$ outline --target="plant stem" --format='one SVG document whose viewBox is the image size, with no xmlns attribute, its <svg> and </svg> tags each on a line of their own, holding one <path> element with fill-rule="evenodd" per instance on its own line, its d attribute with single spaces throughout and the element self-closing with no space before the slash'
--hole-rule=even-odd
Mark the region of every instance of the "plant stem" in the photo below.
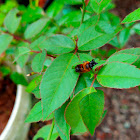
<svg viewBox="0 0 140 140">
<path fill-rule="evenodd" d="M 77 41 L 78 43 L 78 37 L 76 40 L 76 45 L 74 54 L 76 54 L 78 50 Z"/>
<path fill-rule="evenodd" d="M 35 2 L 35 6 L 38 7 L 39 3 L 39 0 L 36 0 Z"/>
<path fill-rule="evenodd" d="M 38 53 L 42 53 L 42 51 L 36 51 L 32 50 L 29 52 Z M 47 54 L 46 56 L 52 57 L 53 58 L 57 58 L 55 56 Z"/>
<path fill-rule="evenodd" d="M 20 41 L 26 42 L 30 44 L 31 42 L 20 37 L 16 35 L 12 34 L 7 31 L 6 32 L 2 31 L 2 32 L 10 35 L 13 36 L 14 39 Z"/>
<path fill-rule="evenodd" d="M 53 118 L 51 129 L 47 139 L 48 140 L 52 139 L 51 138 L 52 133 L 54 128 L 54 120 Z"/>
<path fill-rule="evenodd" d="M 95 73 L 94 78 L 92 82 L 90 87 L 93 87 L 93 85 L 97 76 L 97 73 L 96 75 Z"/>
<path fill-rule="evenodd" d="M 83 23 L 84 19 L 85 12 L 86 8 L 85 2 L 86 1 L 82 0 L 83 4 L 83 9 L 82 14 L 81 25 Z"/>
</svg>

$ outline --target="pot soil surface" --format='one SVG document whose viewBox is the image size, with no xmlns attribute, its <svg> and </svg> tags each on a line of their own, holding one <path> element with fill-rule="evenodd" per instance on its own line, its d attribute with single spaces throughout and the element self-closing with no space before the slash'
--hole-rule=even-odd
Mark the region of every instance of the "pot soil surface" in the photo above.
<svg viewBox="0 0 140 140">
<path fill-rule="evenodd" d="M 8 120 L 10 117 L 14 104 L 16 96 L 16 85 L 10 80 L 9 76 L 4 77 L 3 79 L 2 74 L 1 72 L 0 74 L 0 134 L 1 134 L 5 127 L 8 121 Z"/>
</svg>

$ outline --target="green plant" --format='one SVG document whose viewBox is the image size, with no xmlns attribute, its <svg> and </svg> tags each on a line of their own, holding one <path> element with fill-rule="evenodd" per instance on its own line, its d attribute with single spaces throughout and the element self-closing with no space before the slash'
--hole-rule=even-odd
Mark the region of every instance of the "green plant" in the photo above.
<svg viewBox="0 0 140 140">
<path fill-rule="evenodd" d="M 0 56 L 0 78 L 3 79 L 4 79 L 4 78 L 9 76 L 10 79 L 16 84 L 20 84 L 26 86 L 28 85 L 28 83 L 24 76 L 25 75 L 19 74 L 21 73 L 16 72 L 10 68 L 11 67 L 6 65 L 9 65 L 5 63 L 5 59 L 3 60 L 2 61 L 3 57 L 1 58 Z"/>
<path fill-rule="evenodd" d="M 45 12 L 41 8 L 37 7 L 32 3 L 26 8 L 23 6 L 19 6 L 9 11 L 4 20 L 4 25 L 0 28 L 2 33 L 0 36 L 0 53 L 6 52 L 6 54 L 12 56 L 13 60 L 22 68 L 27 64 L 32 67 L 33 72 L 29 75 L 34 75 L 35 77 L 29 84 L 26 89 L 27 92 L 34 94 L 37 99 L 40 99 L 37 104 L 33 107 L 26 119 L 28 123 L 44 120 L 52 119 L 52 126 L 48 125 L 40 129 L 34 138 L 35 139 L 41 137 L 48 140 L 56 139 L 58 135 L 63 139 L 70 140 L 70 134 L 80 134 L 89 131 L 93 135 L 97 126 L 101 123 L 107 111 L 104 108 L 104 92 L 95 88 L 100 87 L 115 88 L 119 89 L 135 87 L 140 85 L 140 48 L 136 48 L 124 49 L 127 42 L 132 34 L 140 34 L 140 23 L 135 22 L 140 19 L 139 14 L 140 8 L 136 10 L 129 15 L 121 22 L 120 18 L 108 11 L 114 7 L 114 4 L 109 0 L 64 0 L 55 0 L 48 8 Z M 94 57 L 97 64 L 90 73 L 78 74 L 73 68 L 80 62 L 87 61 L 91 61 Z M 106 44 L 113 46 L 111 50 L 106 51 L 100 48 Z M 74 7 L 75 4 L 80 4 L 81 10 Z M 31 61 L 28 62 L 29 56 Z"/>
</svg>

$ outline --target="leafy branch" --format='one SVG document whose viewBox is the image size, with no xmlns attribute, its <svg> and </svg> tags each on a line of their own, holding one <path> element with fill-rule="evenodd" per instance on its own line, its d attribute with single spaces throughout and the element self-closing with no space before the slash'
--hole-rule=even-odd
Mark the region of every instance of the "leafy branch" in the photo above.
<svg viewBox="0 0 140 140">
<path fill-rule="evenodd" d="M 37 53 L 42 53 L 42 51 L 32 51 L 34 50 L 30 51 L 30 52 Z M 57 58 L 55 56 L 47 54 L 47 56 L 54 58 Z"/>
<path fill-rule="evenodd" d="M 2 32 L 10 35 L 13 36 L 14 39 L 18 41 L 21 41 L 26 42 L 30 44 L 31 42 L 28 40 L 21 38 L 21 37 L 11 33 L 10 34 L 7 30 L 6 32 L 2 31 Z"/>
</svg>

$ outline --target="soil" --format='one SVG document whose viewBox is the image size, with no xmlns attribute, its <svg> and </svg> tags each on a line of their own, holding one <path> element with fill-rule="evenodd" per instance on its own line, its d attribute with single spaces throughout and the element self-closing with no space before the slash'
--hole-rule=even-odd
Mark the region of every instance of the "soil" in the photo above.
<svg viewBox="0 0 140 140">
<path fill-rule="evenodd" d="M 140 128 L 140 93 L 138 88 L 133 88 L 126 90 L 109 89 L 105 89 L 105 88 L 101 90 L 103 90 L 105 94 L 105 103 L 106 101 L 105 107 L 107 108 L 108 112 L 103 122 L 96 130 L 96 137 L 100 140 L 140 140 L 140 134 L 139 136 Z"/>
<path fill-rule="evenodd" d="M 12 111 L 14 105 L 16 94 L 16 85 L 10 80 L 9 76 L 7 76 L 3 78 L 1 72 L 0 75 L 0 134 L 1 134 L 7 123 Z"/>
</svg>

